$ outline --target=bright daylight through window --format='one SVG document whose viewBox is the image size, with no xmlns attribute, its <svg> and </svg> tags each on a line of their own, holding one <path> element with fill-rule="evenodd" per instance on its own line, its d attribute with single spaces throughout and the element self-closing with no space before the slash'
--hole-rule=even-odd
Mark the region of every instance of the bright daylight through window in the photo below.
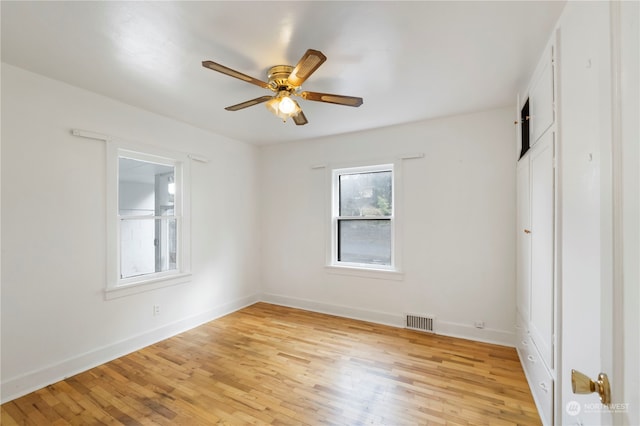
<svg viewBox="0 0 640 426">
<path fill-rule="evenodd" d="M 175 270 L 177 269 L 177 220 L 175 201 L 175 166 L 142 161 L 133 158 L 119 157 L 118 204 L 118 213 L 120 221 L 120 279 Z"/>
<path fill-rule="evenodd" d="M 332 263 L 336 266 L 349 266 L 370 269 L 393 269 L 394 264 L 393 245 L 393 222 L 394 218 L 393 185 L 393 165 L 387 165 L 333 170 L 333 246 Z"/>
<path fill-rule="evenodd" d="M 188 160 L 185 155 L 167 152 L 144 146 L 144 152 L 127 148 L 118 143 L 110 142 L 108 146 L 108 259 L 107 298 L 113 298 L 190 281 L 189 224 L 189 213 L 187 209 L 189 203 Z"/>
</svg>

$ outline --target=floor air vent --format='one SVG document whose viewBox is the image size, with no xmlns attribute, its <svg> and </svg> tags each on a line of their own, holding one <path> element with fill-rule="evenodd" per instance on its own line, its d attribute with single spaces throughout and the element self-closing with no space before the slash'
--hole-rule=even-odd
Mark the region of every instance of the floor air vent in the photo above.
<svg viewBox="0 0 640 426">
<path fill-rule="evenodd" d="M 433 333 L 435 333 L 435 317 L 429 316 L 423 316 L 411 314 L 406 314 L 405 322 L 406 328 L 414 330 L 423 331 Z"/>
</svg>

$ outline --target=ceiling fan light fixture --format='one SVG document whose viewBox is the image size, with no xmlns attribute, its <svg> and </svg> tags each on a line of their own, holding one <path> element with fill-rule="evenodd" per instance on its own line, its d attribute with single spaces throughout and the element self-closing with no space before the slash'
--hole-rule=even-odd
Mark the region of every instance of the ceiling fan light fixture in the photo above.
<svg viewBox="0 0 640 426">
<path fill-rule="evenodd" d="M 300 113 L 301 109 L 295 100 L 291 99 L 289 92 L 283 90 L 266 103 L 266 108 L 285 122 L 289 118 L 297 116 Z"/>
<path fill-rule="evenodd" d="M 278 106 L 279 111 L 284 114 L 290 114 L 294 112 L 296 108 L 296 103 L 290 97 L 286 96 L 282 97 Z"/>
<path fill-rule="evenodd" d="M 359 107 L 363 102 L 362 98 L 357 97 L 306 91 L 300 91 L 302 84 L 324 63 L 327 58 L 322 52 L 309 48 L 295 66 L 287 65 L 277 65 L 270 68 L 267 73 L 268 83 L 209 60 L 201 62 L 204 67 L 272 91 L 277 94 L 273 96 L 267 95 L 226 107 L 226 111 L 238 111 L 265 102 L 267 109 L 284 121 L 291 117 L 297 126 L 306 125 L 308 121 L 304 113 L 296 101 L 292 99 L 292 95 L 306 100 L 329 103 L 354 107 Z"/>
</svg>

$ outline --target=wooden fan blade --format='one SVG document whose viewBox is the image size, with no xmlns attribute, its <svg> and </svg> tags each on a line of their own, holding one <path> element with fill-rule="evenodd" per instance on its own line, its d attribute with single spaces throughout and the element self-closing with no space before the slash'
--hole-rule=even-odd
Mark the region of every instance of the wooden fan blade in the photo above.
<svg viewBox="0 0 640 426">
<path fill-rule="evenodd" d="M 288 77 L 288 82 L 293 86 L 297 87 L 301 86 L 303 82 L 325 62 L 327 58 L 322 52 L 313 49 L 309 49 L 303 56 Z"/>
<path fill-rule="evenodd" d="M 298 114 L 298 115 L 292 117 L 296 125 L 304 125 L 308 123 L 306 117 L 302 111 L 301 110 Z"/>
<path fill-rule="evenodd" d="M 359 97 L 356 97 L 339 95 L 305 91 L 300 93 L 299 96 L 306 100 L 317 101 L 336 104 L 355 107 L 358 107 L 363 104 L 363 99 Z"/>
<path fill-rule="evenodd" d="M 225 110 L 232 111 L 236 111 L 265 102 L 273 98 L 273 96 L 266 95 L 264 96 L 247 101 L 234 105 L 225 108 Z"/>
<path fill-rule="evenodd" d="M 270 88 L 269 84 L 265 82 L 249 76 L 232 69 L 211 61 L 203 61 L 202 63 L 203 67 L 213 70 L 244 81 L 258 86 L 264 88 Z"/>
</svg>

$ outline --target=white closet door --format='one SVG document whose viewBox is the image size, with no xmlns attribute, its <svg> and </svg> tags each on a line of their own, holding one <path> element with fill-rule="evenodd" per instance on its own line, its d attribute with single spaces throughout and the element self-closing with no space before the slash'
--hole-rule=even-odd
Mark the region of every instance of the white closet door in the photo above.
<svg viewBox="0 0 640 426">
<path fill-rule="evenodd" d="M 554 163 L 554 140 L 555 134 L 549 130 L 540 140 L 532 150 L 531 155 L 531 282 L 530 319 L 530 334 L 544 361 L 550 369 L 554 368 L 553 363 L 554 299 Z"/>
<path fill-rule="evenodd" d="M 537 143 L 540 136 L 554 123 L 554 88 L 553 51 L 553 47 L 549 46 L 545 52 L 543 59 L 535 73 L 536 77 L 535 82 L 530 89 L 530 98 L 531 134 L 532 138 L 531 143 L 532 146 Z"/>
<path fill-rule="evenodd" d="M 520 315 L 523 320 L 528 322 L 530 318 L 530 284 L 531 270 L 530 205 L 530 159 L 528 154 L 518 162 L 517 169 L 517 244 L 517 308 Z"/>
</svg>

